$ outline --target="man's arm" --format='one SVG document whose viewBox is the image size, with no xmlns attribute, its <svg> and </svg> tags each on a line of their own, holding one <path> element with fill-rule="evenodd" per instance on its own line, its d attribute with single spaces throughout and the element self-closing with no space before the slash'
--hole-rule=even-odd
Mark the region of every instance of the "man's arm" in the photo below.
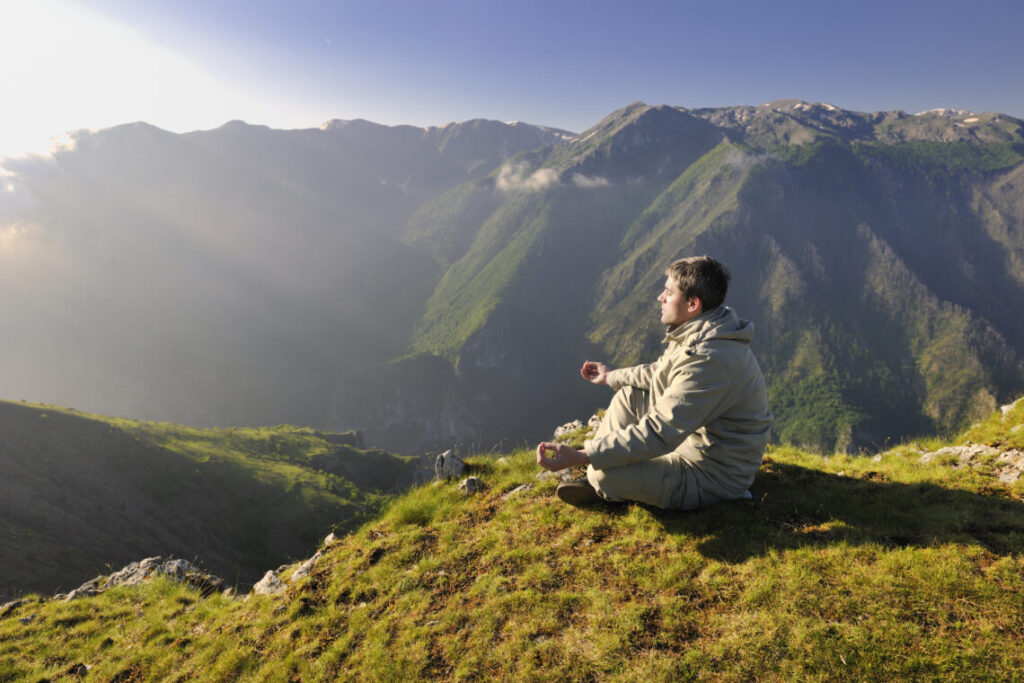
<svg viewBox="0 0 1024 683">
<path fill-rule="evenodd" d="M 602 470 L 644 461 L 664 455 L 674 450 L 692 433 L 718 415 L 730 393 L 730 379 L 727 369 L 721 364 L 699 356 L 679 369 L 669 386 L 650 411 L 624 430 L 612 432 L 599 439 L 588 440 L 583 447 L 594 468 Z"/>
<path fill-rule="evenodd" d="M 616 390 L 624 386 L 632 386 L 649 391 L 653 365 L 649 364 L 635 366 L 627 368 L 615 369 L 608 368 L 603 362 L 586 361 L 583 365 L 580 372 L 582 377 L 591 383 L 609 386 Z"/>
</svg>

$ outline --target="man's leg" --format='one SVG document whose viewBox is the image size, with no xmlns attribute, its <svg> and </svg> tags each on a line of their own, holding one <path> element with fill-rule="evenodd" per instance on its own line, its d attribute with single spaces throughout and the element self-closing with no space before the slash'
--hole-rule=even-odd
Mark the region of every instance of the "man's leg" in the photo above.
<svg viewBox="0 0 1024 683">
<path fill-rule="evenodd" d="M 648 392 L 639 388 L 628 386 L 624 386 L 617 391 L 607 409 L 604 416 L 595 433 L 595 438 L 599 438 L 612 431 L 620 430 L 637 423 L 642 415 L 646 413 L 647 409 Z"/>
<path fill-rule="evenodd" d="M 638 422 L 647 409 L 647 391 L 630 386 L 626 386 L 619 389 L 615 394 L 595 432 L 596 439 L 612 431 L 623 429 Z M 588 467 L 586 472 L 589 485 L 578 479 L 558 485 L 557 493 L 559 498 L 573 505 L 586 505 L 603 500 L 618 501 L 596 492 L 589 474 L 594 468 Z"/>
<path fill-rule="evenodd" d="M 603 499 L 613 502 L 635 501 L 666 509 L 693 509 L 700 506 L 701 498 L 692 468 L 677 451 L 648 461 L 600 471 L 588 466 L 587 475 L 588 482 Z"/>
<path fill-rule="evenodd" d="M 587 469 L 587 480 L 601 498 L 611 502 L 636 501 L 663 508 L 680 509 L 686 504 L 696 507 L 699 503 L 696 498 L 696 481 L 688 466 L 676 452 L 649 461 L 628 466 L 606 470 L 595 470 L 591 465 Z M 626 386 L 617 391 L 596 432 L 595 438 L 599 438 L 612 431 L 620 430 L 637 423 L 642 415 L 646 413 L 648 395 L 646 391 L 634 387 Z"/>
</svg>

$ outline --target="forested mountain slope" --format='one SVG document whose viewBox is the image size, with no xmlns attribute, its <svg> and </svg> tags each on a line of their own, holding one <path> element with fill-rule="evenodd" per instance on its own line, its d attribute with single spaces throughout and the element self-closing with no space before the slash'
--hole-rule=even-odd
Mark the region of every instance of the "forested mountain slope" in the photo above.
<svg viewBox="0 0 1024 683">
<path fill-rule="evenodd" d="M 410 244 L 453 244 L 438 260 L 446 269 L 427 306 L 410 345 L 414 355 L 399 365 L 428 367 L 422 353 L 447 359 L 454 368 L 447 379 L 434 379 L 448 417 L 476 412 L 474 426 L 497 436 L 499 415 L 523 413 L 524 426 L 539 430 L 541 416 L 581 413 L 607 399 L 573 378 L 583 357 L 600 357 L 619 365 L 646 362 L 659 355 L 663 333 L 654 307 L 666 264 L 680 255 L 709 253 L 725 262 L 735 275 L 728 303 L 756 323 L 755 349 L 768 379 L 777 439 L 824 448 L 856 449 L 913 434 L 962 426 L 1024 386 L 1024 324 L 1017 312 L 1024 304 L 1024 152 L 1020 121 L 1005 116 L 939 112 L 911 116 L 898 112 L 866 115 L 788 100 L 765 106 L 693 111 L 636 104 L 618 112 L 574 140 L 520 156 L 497 173 L 444 194 L 413 216 Z M 392 368 L 394 383 L 415 392 L 414 370 Z"/>
</svg>

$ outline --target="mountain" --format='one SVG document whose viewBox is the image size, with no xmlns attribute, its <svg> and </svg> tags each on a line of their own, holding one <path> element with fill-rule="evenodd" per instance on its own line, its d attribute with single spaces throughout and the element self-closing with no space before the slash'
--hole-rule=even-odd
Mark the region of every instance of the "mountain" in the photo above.
<svg viewBox="0 0 1024 683">
<path fill-rule="evenodd" d="M 573 377 L 582 358 L 603 358 L 616 365 L 642 363 L 659 355 L 663 331 L 656 320 L 654 298 L 660 289 L 665 265 L 680 255 L 710 253 L 729 265 L 735 275 L 728 303 L 756 323 L 755 349 L 767 376 L 777 439 L 826 449 L 855 450 L 914 434 L 960 427 L 1024 387 L 1024 327 L 1017 312 L 1024 303 L 1024 143 L 1022 121 L 1001 115 L 946 112 L 860 114 L 825 105 L 784 100 L 770 105 L 701 110 L 631 104 L 575 139 L 520 156 L 495 175 L 454 189 L 420 210 L 412 219 L 411 243 L 454 245 L 435 257 L 445 269 L 411 340 L 412 355 L 401 361 L 389 386 L 415 393 L 415 372 L 433 368 L 430 393 L 440 386 L 441 405 L 416 428 L 450 424 L 450 415 L 475 415 L 477 430 L 498 436 L 502 415 L 515 414 L 529 433 L 541 434 L 545 415 L 551 423 L 594 408 L 608 399 Z M 372 408 L 383 411 L 398 398 L 391 393 Z M 437 371 L 437 357 L 451 364 L 448 376 Z"/>
<path fill-rule="evenodd" d="M 327 425 L 333 391 L 344 371 L 385 361 L 404 351 L 410 326 L 438 273 L 434 260 L 399 241 L 409 217 L 427 198 L 496 169 L 507 156 L 563 138 L 567 133 L 536 126 L 472 120 L 439 128 L 387 127 L 360 120 L 328 122 L 321 129 L 282 131 L 233 121 L 215 130 L 176 135 L 142 123 L 74 134 L 73 143 L 51 156 L 3 160 L 6 192 L 0 192 L 0 316 L 15 334 L 5 334 L 0 351 L 21 361 L 0 369 L 4 397 L 47 401 L 106 413 L 208 426 L 292 423 Z"/>
<path fill-rule="evenodd" d="M 290 426 L 256 429 L 203 430 L 165 423 L 155 424 L 89 415 L 50 406 L 0 402 L 0 571 L 0 598 L 31 592 L 69 590 L 113 566 L 154 555 L 199 556 L 207 569 L 233 583 L 253 584 L 267 568 L 308 554 L 329 530 L 348 531 L 375 515 L 389 498 L 415 480 L 417 464 L 409 458 L 360 447 L 354 435 L 323 434 Z"/>
<path fill-rule="evenodd" d="M 599 407 L 610 397 L 579 379 L 577 369 L 586 357 L 620 365 L 655 359 L 662 336 L 654 303 L 667 263 L 682 255 L 708 253 L 727 263 L 735 276 L 727 303 L 756 325 L 754 348 L 767 377 L 777 441 L 851 452 L 922 433 L 957 429 L 1024 389 L 1024 324 L 1017 312 L 1024 303 L 1024 121 L 1000 114 L 953 111 L 861 113 L 819 103 L 785 100 L 764 105 L 698 109 L 633 103 L 578 135 L 536 126 L 478 121 L 438 128 L 386 127 L 363 121 L 331 122 L 317 130 L 277 131 L 235 122 L 216 130 L 176 136 L 141 124 L 77 135 L 75 146 L 47 159 L 5 161 L 9 190 L 0 200 L 3 235 L 0 314 L 17 333 L 0 340 L 0 350 L 23 361 L 0 370 L 6 395 L 68 404 L 95 411 L 202 425 L 292 422 L 334 430 L 361 428 L 371 443 L 409 454 L 457 443 L 485 446 L 539 440 L 551 426 Z"/>
<path fill-rule="evenodd" d="M 472 496 L 461 493 L 454 482 L 422 486 L 400 496 L 380 517 L 303 562 L 279 571 L 283 584 L 275 595 L 203 594 L 200 589 L 163 578 L 70 601 L 33 596 L 0 606 L 0 677 L 14 682 L 87 675 L 98 680 L 523 680 L 955 680 L 1015 680 L 1023 667 L 1021 594 L 1024 590 L 1024 480 L 1001 482 L 995 455 L 969 462 L 925 450 L 947 445 L 933 439 L 862 457 L 817 455 L 787 447 L 771 449 L 752 487 L 753 500 L 725 503 L 687 514 L 628 504 L 579 509 L 564 505 L 554 495 L 556 479 L 538 479 L 532 452 L 470 458 L 467 465 L 486 487 Z M 1014 451 L 1024 468 L 1024 400 L 959 438 Z"/>
</svg>

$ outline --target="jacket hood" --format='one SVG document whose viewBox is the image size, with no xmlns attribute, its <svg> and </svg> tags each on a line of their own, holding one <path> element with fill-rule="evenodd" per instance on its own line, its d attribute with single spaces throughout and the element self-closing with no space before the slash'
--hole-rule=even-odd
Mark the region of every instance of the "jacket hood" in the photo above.
<svg viewBox="0 0 1024 683">
<path fill-rule="evenodd" d="M 668 329 L 663 343 L 676 342 L 691 347 L 703 342 L 711 340 L 729 340 L 748 344 L 754 339 L 754 322 L 740 318 L 729 306 L 719 306 L 692 319 L 673 329 Z"/>
</svg>

